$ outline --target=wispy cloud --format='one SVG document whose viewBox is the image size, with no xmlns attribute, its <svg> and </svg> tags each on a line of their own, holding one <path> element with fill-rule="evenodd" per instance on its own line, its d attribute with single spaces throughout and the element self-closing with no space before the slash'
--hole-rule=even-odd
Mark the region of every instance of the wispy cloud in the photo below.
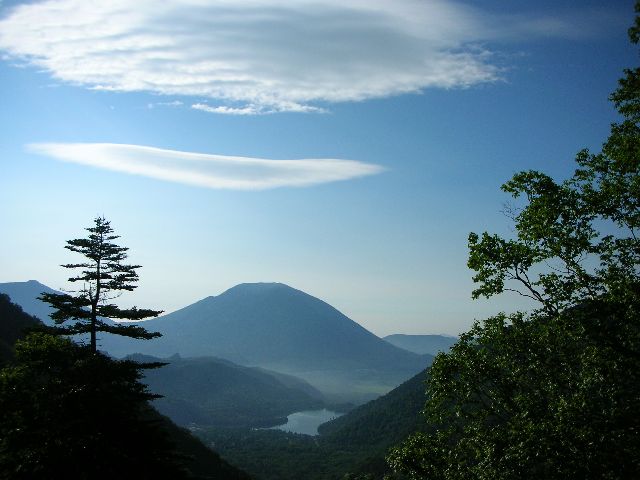
<svg viewBox="0 0 640 480">
<path fill-rule="evenodd" d="M 307 105 L 296 104 L 289 102 L 283 102 L 277 107 L 251 104 L 240 107 L 233 107 L 224 105 L 212 106 L 206 103 L 196 103 L 191 105 L 192 109 L 198 110 L 210 113 L 226 114 L 231 115 L 258 115 L 271 114 L 281 112 L 324 113 L 325 109 L 318 107 Z"/>
<path fill-rule="evenodd" d="M 504 35 L 563 35 L 572 30 L 566 22 L 543 18 L 496 17 L 451 0 L 242 0 L 150 0 L 95 2 L 80 0 L 49 0 L 19 6 L 10 10 L 0 22 L 0 48 L 12 59 L 25 61 L 48 71 L 58 80 L 91 88 L 118 91 L 144 91 L 162 94 L 192 96 L 214 100 L 218 105 L 195 103 L 194 108 L 217 113 L 238 114 L 255 114 L 285 111 L 319 111 L 318 102 L 354 101 L 418 91 L 434 87 L 442 88 L 463 87 L 499 79 L 500 70 L 489 51 L 478 46 Z"/>
<path fill-rule="evenodd" d="M 115 171 L 196 186 L 220 189 L 257 190 L 285 187 L 299 187 L 350 179 L 379 173 L 383 171 L 383 167 L 358 161 L 341 159 L 312 159 L 278 160 L 186 152 L 169 150 L 146 146 L 104 143 L 35 143 L 27 146 L 29 151 L 64 161 Z"/>
<path fill-rule="evenodd" d="M 158 102 L 151 102 L 147 104 L 147 108 L 152 109 L 156 107 L 180 107 L 184 105 L 183 101 L 175 100 L 174 101 Z"/>
<path fill-rule="evenodd" d="M 214 107 L 204 103 L 197 103 L 190 105 L 192 109 L 198 110 L 210 113 L 217 113 L 235 115 L 255 115 L 265 113 L 263 109 L 254 105 L 247 105 L 239 108 L 235 107 L 223 106 L 216 106 Z"/>
</svg>

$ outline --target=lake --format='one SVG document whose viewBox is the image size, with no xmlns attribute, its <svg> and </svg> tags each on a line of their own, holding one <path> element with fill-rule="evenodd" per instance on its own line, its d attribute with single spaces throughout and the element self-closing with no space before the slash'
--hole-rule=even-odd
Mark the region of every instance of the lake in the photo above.
<svg viewBox="0 0 640 480">
<path fill-rule="evenodd" d="M 292 414 L 287 417 L 287 423 L 271 428 L 290 432 L 309 435 L 313 436 L 318 435 L 318 426 L 326 422 L 342 415 L 343 414 L 325 409 L 321 410 L 314 410 L 297 412 Z"/>
</svg>

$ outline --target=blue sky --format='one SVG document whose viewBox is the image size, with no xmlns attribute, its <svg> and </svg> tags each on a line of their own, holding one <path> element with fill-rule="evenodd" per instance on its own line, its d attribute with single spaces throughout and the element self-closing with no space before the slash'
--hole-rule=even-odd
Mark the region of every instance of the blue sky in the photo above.
<svg viewBox="0 0 640 480">
<path fill-rule="evenodd" d="M 0 2 L 0 282 L 36 279 L 54 288 L 65 287 L 68 272 L 58 266 L 71 259 L 63 248 L 65 240 L 82 236 L 96 215 L 105 215 L 128 248 L 131 262 L 143 265 L 139 290 L 122 297 L 120 302 L 171 311 L 242 282 L 277 280 L 325 300 L 375 333 L 461 333 L 477 320 L 499 311 L 525 307 L 510 295 L 488 301 L 471 301 L 472 273 L 466 267 L 468 232 L 512 233 L 508 219 L 500 212 L 508 199 L 498 188 L 517 171 L 536 168 L 561 179 L 572 172 L 574 154 L 584 146 L 598 151 L 616 114 L 607 98 L 625 67 L 637 65 L 637 53 L 625 35 L 633 17 L 633 1 L 541 1 L 430 1 L 294 0 L 209 1 L 201 0 L 87 2 L 83 1 Z"/>
</svg>

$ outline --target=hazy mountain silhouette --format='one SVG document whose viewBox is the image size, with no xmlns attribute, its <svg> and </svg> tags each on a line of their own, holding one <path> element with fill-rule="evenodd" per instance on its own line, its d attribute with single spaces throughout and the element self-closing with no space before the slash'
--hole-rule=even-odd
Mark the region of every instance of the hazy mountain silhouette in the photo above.
<svg viewBox="0 0 640 480">
<path fill-rule="evenodd" d="M 124 355 L 136 352 L 165 357 L 178 353 L 184 357 L 209 356 L 221 357 L 244 365 L 259 366 L 300 376 L 325 393 L 336 394 L 349 390 L 348 398 L 332 398 L 332 400 L 363 400 L 373 398 L 389 390 L 423 369 L 431 362 L 432 356 L 421 356 L 396 347 L 382 340 L 328 304 L 303 292 L 279 283 L 240 284 L 215 297 L 209 297 L 170 314 L 143 323 L 148 330 L 161 332 L 163 337 L 150 342 L 132 341 L 110 338 L 104 338 L 103 348 L 115 355 Z"/>
<path fill-rule="evenodd" d="M 382 338 L 386 341 L 397 347 L 419 354 L 430 354 L 435 356 L 439 351 L 446 352 L 458 341 L 457 337 L 441 335 L 416 335 L 394 334 Z"/>
<path fill-rule="evenodd" d="M 360 403 L 385 393 L 423 369 L 431 362 L 432 356 L 415 354 L 394 346 L 376 336 L 328 304 L 303 292 L 279 283 L 239 284 L 216 297 L 209 297 L 165 316 L 143 322 L 148 330 L 161 332 L 164 337 L 150 341 L 140 341 L 104 334 L 100 340 L 100 348 L 118 357 L 138 353 L 167 358 L 177 353 L 184 357 L 213 356 L 226 359 L 242 365 L 262 367 L 299 376 L 329 395 L 328 401 L 338 402 L 347 401 Z M 50 307 L 36 298 L 43 292 L 50 292 L 54 290 L 34 280 L 0 284 L 0 292 L 6 293 L 27 312 L 50 324 Z"/>
<path fill-rule="evenodd" d="M 10 297 L 4 293 L 0 293 L 0 366 L 13 358 L 13 345 L 19 339 L 23 338 L 28 330 L 43 324 L 35 317 L 26 313 L 19 305 L 12 303 Z"/>
<path fill-rule="evenodd" d="M 48 326 L 54 326 L 55 322 L 49 316 L 54 310 L 50 305 L 37 298 L 43 293 L 63 293 L 34 280 L 22 282 L 16 282 L 0 283 L 0 294 L 4 294 L 8 295 L 12 303 L 20 306 L 24 312 L 36 317 Z M 82 343 L 88 342 L 89 334 L 78 334 L 71 337 L 77 342 Z M 113 320 L 106 318 L 101 318 L 102 322 L 114 324 Z M 114 337 L 115 335 L 100 333 L 99 336 Z"/>
<path fill-rule="evenodd" d="M 49 305 L 36 298 L 44 292 L 49 293 L 61 293 L 35 280 L 30 280 L 23 282 L 18 282 L 0 283 L 0 292 L 8 295 L 13 303 L 20 305 L 24 312 L 37 317 L 47 325 L 53 325 L 53 322 L 48 315 L 53 311 Z"/>
</svg>

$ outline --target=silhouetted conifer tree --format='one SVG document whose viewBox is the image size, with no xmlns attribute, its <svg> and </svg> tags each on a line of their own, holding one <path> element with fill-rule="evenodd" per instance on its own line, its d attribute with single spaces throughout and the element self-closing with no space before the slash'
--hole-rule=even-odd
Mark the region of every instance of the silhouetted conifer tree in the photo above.
<svg viewBox="0 0 640 480">
<path fill-rule="evenodd" d="M 110 302 L 124 291 L 133 291 L 137 286 L 138 276 L 136 271 L 140 266 L 123 264 L 127 256 L 128 248 L 111 243 L 120 237 L 114 234 L 109 221 L 102 217 L 97 217 L 94 221 L 94 226 L 86 229 L 89 233 L 87 238 L 68 240 L 65 248 L 86 257 L 84 262 L 61 265 L 66 268 L 80 271 L 75 275 L 69 278 L 70 282 L 82 284 L 82 288 L 76 291 L 59 294 L 55 293 L 43 293 L 39 298 L 57 310 L 50 315 L 58 326 L 51 329 L 55 333 L 68 335 L 89 333 L 90 337 L 90 348 L 95 353 L 97 348 L 96 332 L 105 332 L 140 339 L 149 339 L 162 336 L 158 333 L 152 333 L 137 325 L 127 325 L 108 322 L 103 319 L 130 320 L 141 320 L 159 315 L 162 311 L 136 308 L 123 309 Z M 66 321 L 75 321 L 74 325 L 60 326 Z"/>
</svg>

